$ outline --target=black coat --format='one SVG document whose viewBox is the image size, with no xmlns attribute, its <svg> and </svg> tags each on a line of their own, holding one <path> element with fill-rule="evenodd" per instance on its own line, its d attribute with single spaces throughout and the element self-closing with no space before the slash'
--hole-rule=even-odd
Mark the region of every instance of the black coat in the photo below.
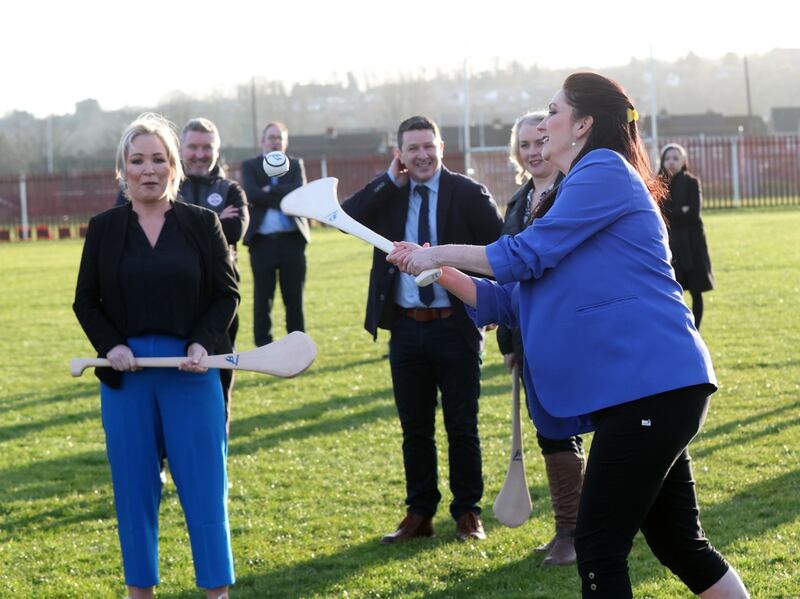
<svg viewBox="0 0 800 599">
<path fill-rule="evenodd" d="M 119 279 L 119 265 L 124 249 L 132 205 L 128 203 L 97 215 L 90 220 L 82 254 L 73 309 L 84 331 L 100 357 L 105 357 L 114 346 L 127 343 L 125 320 L 126 309 Z M 202 275 L 200 297 L 198 301 L 199 313 L 203 315 L 195 325 L 188 341 L 200 343 L 210 354 L 231 352 L 230 342 L 226 334 L 240 299 L 228 248 L 218 217 L 210 210 L 181 202 L 172 202 L 172 209 L 179 227 L 199 255 Z M 121 383 L 121 373 L 110 368 L 96 368 L 96 376 L 111 387 L 118 388 Z"/>
<path fill-rule="evenodd" d="M 269 208 L 280 210 L 280 202 L 289 193 L 307 183 L 303 159 L 289 157 L 290 167 L 288 171 L 278 179 L 277 184 L 272 185 L 270 178 L 263 169 L 263 156 L 259 155 L 242 163 L 242 186 L 248 199 L 250 210 L 250 224 L 244 237 L 243 244 L 248 245 L 262 224 L 265 214 Z M 309 233 L 307 219 L 296 217 L 295 221 L 299 230 L 308 243 Z M 267 193 L 263 188 L 268 185 L 272 186 Z"/>
<path fill-rule="evenodd" d="M 699 180 L 690 173 L 684 170 L 672 177 L 669 183 L 669 194 L 664 203 L 664 210 L 669 226 L 670 247 L 672 254 L 672 262 L 677 281 L 686 289 L 700 292 L 714 289 L 714 279 L 702 221 L 700 214 L 702 207 L 702 194 Z"/>
<path fill-rule="evenodd" d="M 499 238 L 502 221 L 495 202 L 485 187 L 464 175 L 453 173 L 443 167 L 440 175 L 437 205 L 437 238 L 439 244 L 463 244 L 486 245 Z M 395 241 L 404 239 L 409 202 L 409 185 L 398 188 L 385 172 L 341 204 L 342 208 L 353 218 L 387 238 Z M 399 275 L 398 269 L 385 260 L 386 255 L 382 250 L 374 249 L 364 327 L 376 338 L 378 328 L 390 329 L 394 316 L 394 287 Z M 470 346 L 477 350 L 480 344 L 480 333 L 466 313 L 462 302 L 453 295 L 448 293 L 454 314 Z"/>
<path fill-rule="evenodd" d="M 207 176 L 186 175 L 179 188 L 179 197 L 182 201 L 209 209 L 219 214 L 229 205 L 235 206 L 239 211 L 238 217 L 221 219 L 222 229 L 228 244 L 234 247 L 243 237 L 249 223 L 249 213 L 247 205 L 247 199 L 241 186 L 235 181 L 226 178 L 220 167 L 217 163 Z M 213 193 L 217 189 L 226 189 L 225 198 L 214 197 Z"/>
</svg>

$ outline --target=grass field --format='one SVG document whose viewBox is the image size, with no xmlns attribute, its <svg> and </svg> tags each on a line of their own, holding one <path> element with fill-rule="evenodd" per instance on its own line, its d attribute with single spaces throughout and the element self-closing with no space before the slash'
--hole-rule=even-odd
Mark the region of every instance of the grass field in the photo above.
<svg viewBox="0 0 800 599">
<path fill-rule="evenodd" d="M 530 549 L 551 535 L 552 519 L 543 466 L 530 424 L 524 427 L 528 473 L 535 505 L 532 519 L 520 529 L 504 529 L 493 517 L 490 506 L 505 476 L 510 438 L 510 384 L 491 335 L 484 365 L 480 421 L 486 485 L 484 512 L 489 540 L 479 544 L 457 543 L 446 507 L 448 500 L 446 443 L 439 443 L 443 507 L 436 519 L 437 537 L 396 547 L 380 546 L 378 537 L 392 529 L 402 515 L 404 490 L 399 426 L 393 404 L 384 332 L 375 344 L 362 328 L 370 251 L 364 244 L 334 231 L 318 229 L 308 254 L 307 329 L 319 346 L 318 360 L 309 372 L 291 381 L 242 373 L 236 390 L 230 448 L 230 513 L 238 581 L 233 595 L 244 598 L 578 598 L 579 584 L 575 568 L 544 569 Z M 69 377 L 68 358 L 93 353 L 70 310 L 81 245 L 78 241 L 8 243 L 0 246 L 0 359 L 0 598 L 118 598 L 124 595 L 110 481 L 99 414 L 98 386 L 93 376 Z M 692 445 L 704 526 L 712 541 L 740 571 L 755 598 L 800 598 L 800 209 L 706 213 L 705 221 L 719 288 L 707 295 L 703 328 L 721 384 L 703 431 Z M 187 536 L 173 483 L 166 487 L 161 513 L 161 598 L 197 598 Z M 654 559 L 639 536 L 630 559 L 635 597 L 688 598 L 689 592 Z M 251 348 L 252 291 L 246 252 L 243 256 L 241 349 Z M 444 439 L 440 416 L 437 435 Z"/>
</svg>

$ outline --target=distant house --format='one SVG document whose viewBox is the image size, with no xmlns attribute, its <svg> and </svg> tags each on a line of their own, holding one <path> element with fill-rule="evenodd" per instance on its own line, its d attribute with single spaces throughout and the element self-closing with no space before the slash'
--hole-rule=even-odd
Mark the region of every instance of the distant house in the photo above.
<svg viewBox="0 0 800 599">
<path fill-rule="evenodd" d="M 786 133 L 795 134 L 800 133 L 800 107 L 773 107 L 771 110 L 771 122 L 774 133 Z"/>
<path fill-rule="evenodd" d="M 762 136 L 768 133 L 767 125 L 760 116 L 735 115 L 729 116 L 713 112 L 698 114 L 690 114 L 672 115 L 664 113 L 658 115 L 657 125 L 659 137 L 690 137 L 699 135 L 714 136 L 725 136 L 736 135 L 740 133 L 752 136 Z M 651 116 L 645 116 L 640 124 L 646 135 L 651 132 Z"/>
</svg>

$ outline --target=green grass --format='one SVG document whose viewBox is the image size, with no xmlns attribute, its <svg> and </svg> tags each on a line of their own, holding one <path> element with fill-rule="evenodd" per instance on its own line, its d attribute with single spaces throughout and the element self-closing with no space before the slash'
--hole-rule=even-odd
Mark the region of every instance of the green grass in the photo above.
<svg viewBox="0 0 800 599">
<path fill-rule="evenodd" d="M 309 254 L 307 329 L 320 348 L 316 364 L 300 378 L 285 380 L 244 373 L 238 378 L 230 450 L 230 512 L 237 577 L 237 598 L 568 598 L 580 595 L 575 568 L 543 569 L 530 549 L 551 535 L 552 519 L 542 462 L 530 426 L 525 427 L 527 469 L 534 499 L 534 517 L 520 529 L 505 529 L 492 517 L 491 504 L 502 483 L 508 459 L 510 386 L 491 335 L 486 358 L 480 420 L 486 489 L 483 505 L 489 540 L 480 544 L 459 544 L 447 512 L 447 443 L 439 443 L 444 506 L 436 518 L 437 537 L 396 547 L 383 547 L 377 542 L 402 516 L 404 491 L 399 425 L 394 411 L 384 332 L 375 344 L 362 328 L 370 252 L 364 244 L 334 231 L 317 229 Z M 71 304 L 81 245 L 78 241 L 3 244 L 0 248 L 0 359 L 0 596 L 21 598 L 120 597 L 124 595 L 109 472 L 105 458 L 96 379 L 89 375 L 73 380 L 68 371 L 69 357 L 93 354 L 72 313 Z M 800 209 L 707 212 L 705 220 L 719 288 L 707 295 L 703 328 L 721 383 L 703 432 L 692 445 L 704 526 L 712 541 L 741 572 L 755 598 L 800 597 L 800 358 L 800 243 Z M 187 536 L 174 485 L 168 482 L 161 511 L 161 598 L 197 598 Z M 689 597 L 687 589 L 654 559 L 639 536 L 630 559 L 636 597 Z M 246 250 L 243 254 L 241 349 L 251 347 L 252 289 Z M 445 439 L 440 416 L 437 436 Z"/>
</svg>

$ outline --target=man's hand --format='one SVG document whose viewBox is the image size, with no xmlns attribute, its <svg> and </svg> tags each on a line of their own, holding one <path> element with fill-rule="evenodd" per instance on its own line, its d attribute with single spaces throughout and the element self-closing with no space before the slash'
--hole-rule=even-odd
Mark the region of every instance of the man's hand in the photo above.
<svg viewBox="0 0 800 599">
<path fill-rule="evenodd" d="M 220 219 L 232 218 L 236 218 L 239 216 L 240 212 L 239 208 L 233 205 L 227 205 L 219 214 Z"/>
<path fill-rule="evenodd" d="M 187 350 L 187 358 L 180 365 L 179 369 L 183 371 L 199 373 L 203 373 L 207 371 L 207 368 L 199 365 L 200 360 L 208 355 L 207 350 L 200 344 L 195 342 L 190 345 Z"/>
<path fill-rule="evenodd" d="M 409 181 L 407 169 L 400 159 L 400 153 L 398 149 L 394 149 L 394 157 L 388 169 L 391 177 L 398 187 L 404 187 Z"/>
</svg>

